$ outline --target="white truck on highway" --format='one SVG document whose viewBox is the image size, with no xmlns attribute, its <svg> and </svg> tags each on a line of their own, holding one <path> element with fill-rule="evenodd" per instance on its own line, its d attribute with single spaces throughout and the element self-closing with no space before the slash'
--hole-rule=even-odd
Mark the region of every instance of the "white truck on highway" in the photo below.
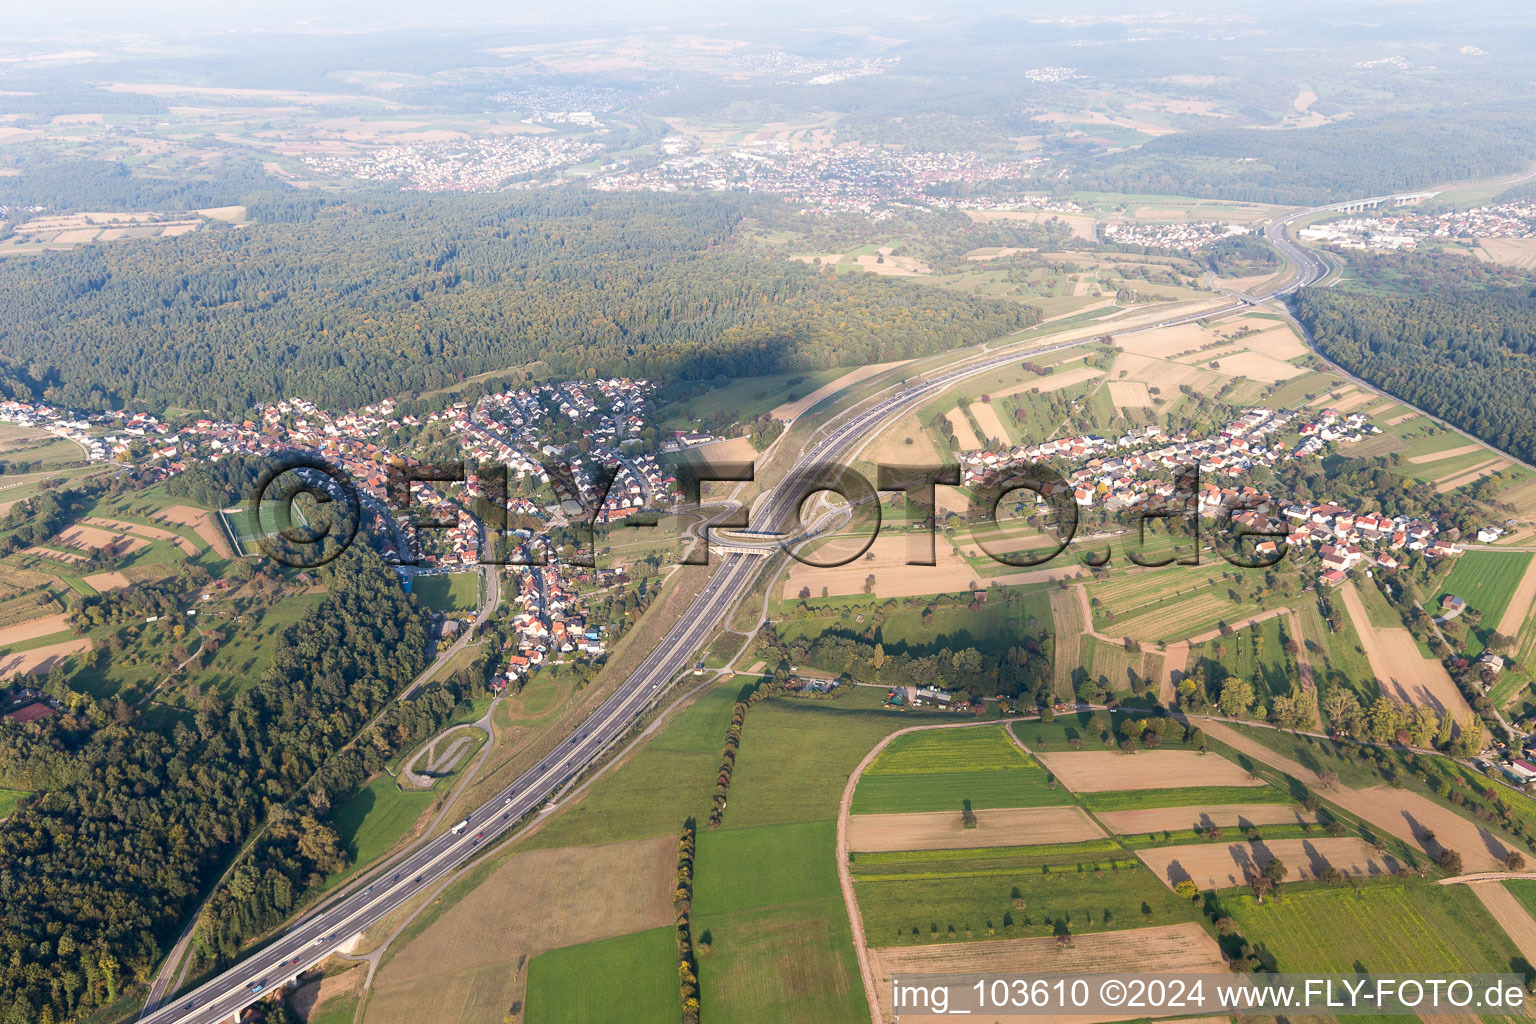
<svg viewBox="0 0 1536 1024">
<path fill-rule="evenodd" d="M 459 835 L 465 830 L 468 824 L 468 819 L 466 818 L 454 825 L 451 830 L 453 835 Z"/>
</svg>

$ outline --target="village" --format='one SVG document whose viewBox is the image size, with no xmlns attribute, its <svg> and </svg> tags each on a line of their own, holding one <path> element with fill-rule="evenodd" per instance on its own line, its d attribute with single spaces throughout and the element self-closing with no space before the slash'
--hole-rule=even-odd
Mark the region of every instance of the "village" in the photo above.
<svg viewBox="0 0 1536 1024">
<path fill-rule="evenodd" d="M 1299 235 L 1304 240 L 1325 243 L 1348 249 L 1387 250 L 1416 249 L 1421 241 L 1460 239 L 1528 239 L 1536 236 L 1536 199 L 1520 199 L 1501 203 L 1439 213 L 1426 213 L 1394 208 L 1375 216 L 1352 216 L 1301 229 Z"/>
<path fill-rule="evenodd" d="M 1167 475 L 1197 465 L 1201 473 L 1236 480 L 1258 466 L 1274 467 L 1282 461 L 1319 457 L 1335 445 L 1354 443 L 1380 431 L 1363 414 L 1325 409 L 1307 416 L 1295 411 L 1252 408 L 1211 437 L 1197 438 L 1152 425 L 1110 441 L 1096 434 L 1053 440 L 1003 451 L 981 450 L 961 453 L 962 484 L 984 488 L 998 483 L 1018 464 L 1060 459 L 1072 466 L 1065 478 L 1077 506 L 1115 512 L 1176 499 L 1176 486 Z M 1399 566 L 1389 551 L 1418 551 L 1431 560 L 1460 554 L 1457 544 L 1440 540 L 1436 523 L 1417 519 L 1358 513 L 1344 505 L 1329 502 L 1276 508 L 1273 497 L 1252 487 L 1206 483 L 1197 494 L 1200 515 L 1232 514 L 1233 522 L 1261 533 L 1278 533 L 1282 522 L 1289 525 L 1288 544 L 1315 548 L 1324 567 L 1320 582 L 1331 586 L 1345 581 L 1347 571 L 1368 562 L 1389 570 Z M 1278 543 L 1268 539 L 1256 545 L 1253 553 L 1261 559 L 1278 553 Z M 1491 526 L 1478 539 L 1495 540 L 1500 530 Z M 1295 435 L 1295 443 L 1280 440 L 1281 435 Z M 1381 549 L 1368 557 L 1364 546 Z"/>
<path fill-rule="evenodd" d="M 960 183 L 979 184 L 1020 177 L 1043 161 L 1036 157 L 996 163 L 973 152 L 930 153 L 854 144 L 804 149 L 771 139 L 747 141 L 729 149 L 703 151 L 692 140 L 672 136 L 662 141 L 663 151 L 672 154 L 654 166 L 631 170 L 627 161 L 617 161 L 602 168 L 589 185 L 599 191 L 744 191 L 784 197 L 804 205 L 807 213 L 827 214 L 852 211 L 875 215 L 892 203 L 929 202 L 932 188 Z"/>
</svg>

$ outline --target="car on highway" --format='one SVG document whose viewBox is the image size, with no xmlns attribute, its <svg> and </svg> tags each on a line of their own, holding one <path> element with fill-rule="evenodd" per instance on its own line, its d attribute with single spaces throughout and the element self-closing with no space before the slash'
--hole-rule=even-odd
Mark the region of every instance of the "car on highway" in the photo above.
<svg viewBox="0 0 1536 1024">
<path fill-rule="evenodd" d="M 264 979 L 254 983 L 250 986 L 250 990 L 253 994 L 260 993 L 264 988 Z"/>
</svg>

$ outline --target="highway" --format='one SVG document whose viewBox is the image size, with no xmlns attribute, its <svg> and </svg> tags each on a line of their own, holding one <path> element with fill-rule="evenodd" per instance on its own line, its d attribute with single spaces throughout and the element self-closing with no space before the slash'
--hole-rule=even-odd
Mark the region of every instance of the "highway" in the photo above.
<svg viewBox="0 0 1536 1024">
<path fill-rule="evenodd" d="M 239 1011 L 320 961 L 354 935 L 409 901 L 413 896 L 456 870 L 596 759 L 668 685 L 688 669 L 692 658 L 713 630 L 748 592 L 764 562 L 755 555 L 733 554 L 720 559 L 709 581 L 675 626 L 597 711 L 543 760 L 473 812 L 462 830 L 427 840 L 362 889 L 302 921 L 272 943 L 199 987 L 140 1018 L 146 1024 L 209 1024 L 233 1019 Z M 833 420 L 803 453 L 783 482 L 763 493 L 755 505 L 749 530 L 784 534 L 816 474 L 875 435 L 880 425 L 960 381 L 1022 359 L 1085 344 L 1084 338 L 1049 346 L 993 353 L 893 387 L 898 389 Z M 1226 306 L 1115 333 L 1125 335 L 1225 315 L 1318 281 L 1327 266 L 1283 234 L 1290 222 L 1317 211 L 1308 209 L 1277 222 L 1267 230 L 1269 239 L 1294 265 L 1296 273 L 1268 294 L 1242 298 Z"/>
</svg>

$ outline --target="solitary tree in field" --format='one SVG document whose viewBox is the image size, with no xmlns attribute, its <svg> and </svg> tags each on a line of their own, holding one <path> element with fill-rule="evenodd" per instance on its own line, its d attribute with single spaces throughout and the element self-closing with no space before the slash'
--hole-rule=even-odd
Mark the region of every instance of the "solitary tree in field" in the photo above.
<svg viewBox="0 0 1536 1024">
<path fill-rule="evenodd" d="M 1456 850 L 1445 849 L 1436 861 L 1441 869 L 1451 875 L 1458 875 L 1462 873 L 1463 867 L 1461 855 Z"/>
</svg>

